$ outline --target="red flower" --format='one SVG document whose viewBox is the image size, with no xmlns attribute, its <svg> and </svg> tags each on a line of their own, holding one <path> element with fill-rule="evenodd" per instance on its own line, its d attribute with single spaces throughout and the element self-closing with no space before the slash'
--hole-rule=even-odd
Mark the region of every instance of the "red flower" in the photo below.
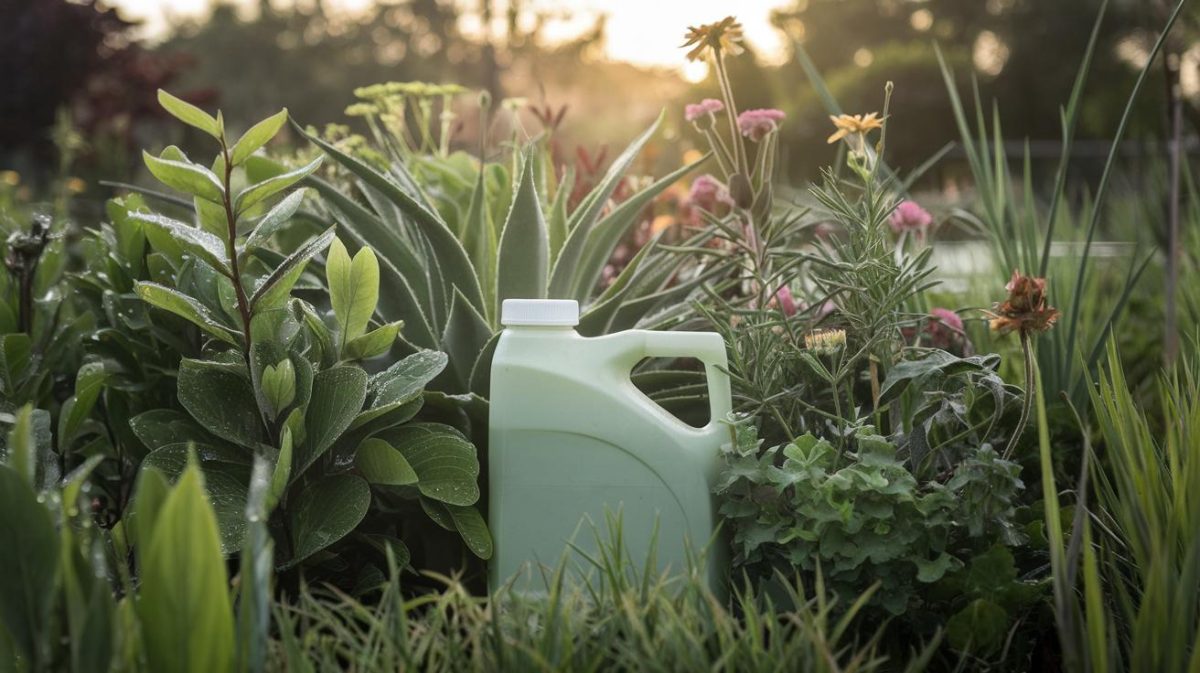
<svg viewBox="0 0 1200 673">
<path fill-rule="evenodd" d="M 1007 299 L 995 305 L 990 324 L 991 329 L 1001 334 L 1016 331 L 1027 334 L 1047 331 L 1052 327 L 1060 315 L 1058 310 L 1047 304 L 1045 296 L 1046 279 L 1022 275 L 1018 270 L 1014 270 L 1011 280 L 1005 287 L 1009 294 Z"/>
</svg>

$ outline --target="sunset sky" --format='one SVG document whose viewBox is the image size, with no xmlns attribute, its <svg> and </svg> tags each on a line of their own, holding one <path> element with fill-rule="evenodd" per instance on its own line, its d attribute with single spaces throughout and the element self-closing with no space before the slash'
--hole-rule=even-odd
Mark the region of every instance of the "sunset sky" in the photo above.
<svg viewBox="0 0 1200 673">
<path fill-rule="evenodd" d="M 788 4 L 785 0 L 740 0 L 736 3 L 720 0 L 532 0 L 524 4 L 530 10 L 562 11 L 573 15 L 573 19 L 558 21 L 546 29 L 550 37 L 570 37 L 584 30 L 600 12 L 608 15 L 607 53 L 610 58 L 645 65 L 665 66 L 685 70 L 684 52 L 677 48 L 687 26 L 714 21 L 730 13 L 732 7 L 736 5 L 736 15 L 743 25 L 748 39 L 758 48 L 765 59 L 773 60 L 783 53 L 782 37 L 769 23 L 770 10 Z M 159 34 L 172 16 L 194 16 L 203 14 L 211 0 L 107 0 L 128 18 L 144 20 L 148 36 Z M 370 4 L 370 0 L 326 0 L 328 5 L 349 12 L 359 11 Z M 503 18 L 506 0 L 495 0 L 495 14 Z M 459 0 L 462 7 L 473 10 L 479 4 L 476 0 Z M 694 66 L 684 74 L 694 78 L 704 74 Z M 233 0 L 240 5 L 255 6 L 255 0 Z M 277 3 L 294 0 L 272 0 Z"/>
</svg>

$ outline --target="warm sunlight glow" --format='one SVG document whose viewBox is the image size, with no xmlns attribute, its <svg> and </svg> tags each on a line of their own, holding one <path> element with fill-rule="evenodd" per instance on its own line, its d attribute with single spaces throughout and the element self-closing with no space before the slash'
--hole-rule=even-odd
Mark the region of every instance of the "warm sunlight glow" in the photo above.
<svg viewBox="0 0 1200 673">
<path fill-rule="evenodd" d="M 610 59 L 627 61 L 638 65 L 668 67 L 680 70 L 688 80 L 697 81 L 705 77 L 708 71 L 700 64 L 687 64 L 679 45 L 687 26 L 714 21 L 733 12 L 743 25 L 747 40 L 752 44 L 764 63 L 777 64 L 787 56 L 786 38 L 770 24 L 770 11 L 788 4 L 787 0 L 740 0 L 736 5 L 723 0 L 690 0 L 686 3 L 678 2 L 619 0 L 532 0 L 522 3 L 522 9 L 529 15 L 540 12 L 554 17 L 546 23 L 545 34 L 550 40 L 566 40 L 582 33 L 592 26 L 597 16 L 607 15 L 605 56 Z M 172 19 L 202 15 L 212 0 L 107 0 L 127 17 L 144 20 L 147 35 L 160 35 Z M 372 4 L 372 0 L 326 0 L 326 7 L 349 13 L 361 12 Z M 508 0 L 494 0 L 491 31 L 495 35 L 501 34 L 507 19 Z M 479 7 L 479 1 L 460 0 L 460 6 L 473 14 Z M 252 13 L 259 0 L 232 0 Z M 473 25 L 463 25 L 466 32 L 478 32 L 480 28 L 477 19 Z M 272 4 L 280 4 L 282 0 L 272 0 Z"/>
</svg>

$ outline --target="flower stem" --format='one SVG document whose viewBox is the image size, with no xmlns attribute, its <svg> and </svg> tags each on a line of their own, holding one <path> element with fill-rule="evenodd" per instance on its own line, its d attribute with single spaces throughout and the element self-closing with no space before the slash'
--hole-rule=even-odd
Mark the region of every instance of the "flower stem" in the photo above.
<svg viewBox="0 0 1200 673">
<path fill-rule="evenodd" d="M 1021 347 L 1025 363 L 1025 393 L 1020 417 L 1017 425 L 1002 455 L 1003 460 L 1009 460 L 1027 424 L 1035 394 L 1034 383 L 1034 363 L 1031 350 L 1030 338 L 1027 331 L 1023 329 L 1019 331 Z"/>
</svg>

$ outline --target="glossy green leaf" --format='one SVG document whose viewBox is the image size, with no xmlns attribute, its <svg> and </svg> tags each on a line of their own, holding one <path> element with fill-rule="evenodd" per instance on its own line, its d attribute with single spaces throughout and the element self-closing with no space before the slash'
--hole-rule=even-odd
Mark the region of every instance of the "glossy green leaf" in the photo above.
<svg viewBox="0 0 1200 673">
<path fill-rule="evenodd" d="M 32 415 L 34 410 L 31 405 L 26 405 L 18 410 L 14 415 L 14 421 L 8 434 L 4 457 L 7 463 L 14 471 L 25 479 L 26 483 L 32 486 L 36 483 L 37 455 L 36 441 L 34 436 Z"/>
<path fill-rule="evenodd" d="M 330 302 L 341 330 L 342 345 L 364 334 L 375 309 L 378 298 L 379 284 L 379 265 L 374 253 L 369 247 L 362 247 L 352 260 L 344 245 L 335 238 L 331 244 L 326 264 L 326 274 L 329 290 Z"/>
<path fill-rule="evenodd" d="M 265 397 L 273 412 L 273 416 L 277 417 L 285 408 L 293 402 L 296 396 L 296 374 L 294 366 L 290 359 L 285 359 L 274 365 L 267 365 L 263 370 L 261 383 Z"/>
<path fill-rule="evenodd" d="M 190 416 L 174 409 L 153 409 L 129 418 L 129 424 L 135 436 L 151 451 L 173 443 L 183 442 L 210 443 L 212 439 Z"/>
<path fill-rule="evenodd" d="M 306 190 L 300 188 L 282 199 L 269 210 L 256 224 L 245 241 L 244 248 L 248 250 L 265 245 L 272 235 L 289 222 L 298 210 L 304 199 Z"/>
<path fill-rule="evenodd" d="M 202 427 L 216 436 L 252 450 L 257 448 L 264 438 L 264 429 L 255 397 L 243 365 L 234 365 L 184 358 L 180 365 L 178 375 L 178 397 L 181 404 Z"/>
<path fill-rule="evenodd" d="M 105 382 L 110 377 L 103 362 L 90 362 L 82 365 L 77 373 L 74 395 L 63 404 L 59 417 L 58 439 L 60 446 L 66 446 L 74 439 L 76 434 L 93 409 Z"/>
<path fill-rule="evenodd" d="M 465 506 L 474 504 L 479 498 L 478 478 L 479 468 L 475 447 L 457 431 L 448 426 L 430 423 L 418 423 L 391 430 L 380 436 L 404 456 L 418 476 L 417 487 L 423 495 L 446 504 Z"/>
<path fill-rule="evenodd" d="M 234 649 L 233 615 L 228 596 L 228 583 L 215 516 L 205 496 L 200 468 L 192 463 L 168 494 L 155 521 L 147 548 L 140 550 L 140 587 L 137 604 L 147 662 L 151 670 L 191 673 L 216 673 L 232 670 Z"/>
<path fill-rule="evenodd" d="M 361 473 L 370 483 L 397 486 L 415 484 L 418 480 L 417 475 L 402 453 L 395 449 L 384 440 L 376 438 L 369 438 L 360 443 L 356 453 L 355 464 Z"/>
<path fill-rule="evenodd" d="M 229 259 L 225 242 L 217 236 L 207 231 L 156 213 L 138 213 L 130 214 L 131 219 L 140 222 L 148 234 L 159 233 L 158 241 L 164 236 L 170 237 L 178 246 L 183 253 L 202 260 L 223 274 L 229 275 Z"/>
<path fill-rule="evenodd" d="M 252 454 L 244 450 L 224 445 L 209 445 L 186 442 L 176 442 L 159 448 L 145 457 L 142 462 L 143 472 L 151 468 L 175 482 L 186 472 L 190 455 L 196 455 L 204 475 L 204 489 L 217 521 L 221 552 L 226 556 L 233 556 L 243 547 L 247 528 L 245 512 L 250 478 Z"/>
<path fill-rule="evenodd" d="M 238 166 L 247 158 L 273 138 L 287 121 L 289 112 L 285 108 L 279 112 L 257 123 L 244 133 L 230 150 L 230 161 L 233 166 Z"/>
<path fill-rule="evenodd" d="M 280 433 L 280 449 L 272 472 L 270 485 L 265 506 L 268 512 L 273 511 L 285 492 L 290 480 L 293 458 L 294 441 L 291 429 L 286 423 Z M 293 415 L 298 414 L 300 410 L 294 410 Z"/>
<path fill-rule="evenodd" d="M 274 306 L 284 303 L 307 263 L 315 256 L 325 250 L 334 238 L 334 228 L 331 227 L 319 236 L 312 239 L 284 259 L 261 284 L 256 287 L 250 299 L 252 309 L 257 310 L 260 306 Z"/>
<path fill-rule="evenodd" d="M 143 160 L 152 175 L 162 183 L 173 189 L 217 203 L 223 202 L 224 188 L 218 177 L 204 167 L 185 161 L 161 159 L 143 151 Z"/>
<path fill-rule="evenodd" d="M 253 206 L 274 195 L 287 189 L 318 169 L 323 159 L 319 157 L 301 167 L 286 172 L 249 186 L 237 194 L 234 200 L 234 211 L 239 214 L 243 213 Z"/>
<path fill-rule="evenodd" d="M 157 93 L 158 102 L 170 114 L 182 122 L 200 130 L 218 140 L 222 137 L 222 129 L 216 118 L 194 105 L 174 96 L 163 89 L 159 89 Z"/>
<path fill-rule="evenodd" d="M 151 305 L 179 316 L 191 322 L 213 337 L 228 344 L 235 346 L 241 346 L 240 335 L 219 321 L 208 308 L 196 300 L 173 289 L 154 283 L 138 281 L 135 290 L 139 298 Z"/>
<path fill-rule="evenodd" d="M 373 358 L 386 353 L 395 342 L 404 323 L 400 321 L 382 326 L 353 339 L 345 345 L 344 357 L 352 360 Z"/>
<path fill-rule="evenodd" d="M 290 518 L 293 548 L 293 556 L 284 566 L 291 567 L 341 539 L 353 530 L 365 516 L 370 504 L 370 489 L 366 481 L 356 475 L 340 474 L 327 477 L 299 491 L 292 503 Z"/>
<path fill-rule="evenodd" d="M 493 542 L 485 520 L 474 506 L 460 506 L 448 504 L 444 506 L 449 511 L 455 527 L 470 550 L 481 559 L 490 559 L 493 552 Z"/>
<path fill-rule="evenodd" d="M 548 233 L 535 183 L 533 153 L 527 156 L 520 181 L 500 237 L 497 266 L 496 314 L 501 301 L 510 298 L 546 298 L 549 262 Z"/>
<path fill-rule="evenodd" d="M 371 377 L 370 382 L 370 390 L 373 397 L 372 406 L 377 407 L 398 402 L 405 402 L 418 397 L 424 387 L 446 368 L 448 356 L 440 351 L 426 350 L 407 356 L 384 371 Z"/>
<path fill-rule="evenodd" d="M 7 465 L 0 464 L 0 549 L 4 550 L 0 555 L 0 617 L 6 630 L 27 661 L 36 663 L 30 668 L 37 668 L 36 662 L 45 662 L 47 654 L 42 648 L 49 625 L 50 609 L 56 598 L 54 587 L 59 555 L 59 540 L 50 511 L 40 503 L 31 483 L 22 475 Z"/>
<path fill-rule="evenodd" d="M 292 479 L 296 478 L 321 456 L 351 424 L 362 409 L 367 390 L 367 375 L 361 368 L 349 366 L 338 366 L 317 373 L 314 378 L 311 397 L 305 416 L 306 440 L 296 450 Z"/>
</svg>

